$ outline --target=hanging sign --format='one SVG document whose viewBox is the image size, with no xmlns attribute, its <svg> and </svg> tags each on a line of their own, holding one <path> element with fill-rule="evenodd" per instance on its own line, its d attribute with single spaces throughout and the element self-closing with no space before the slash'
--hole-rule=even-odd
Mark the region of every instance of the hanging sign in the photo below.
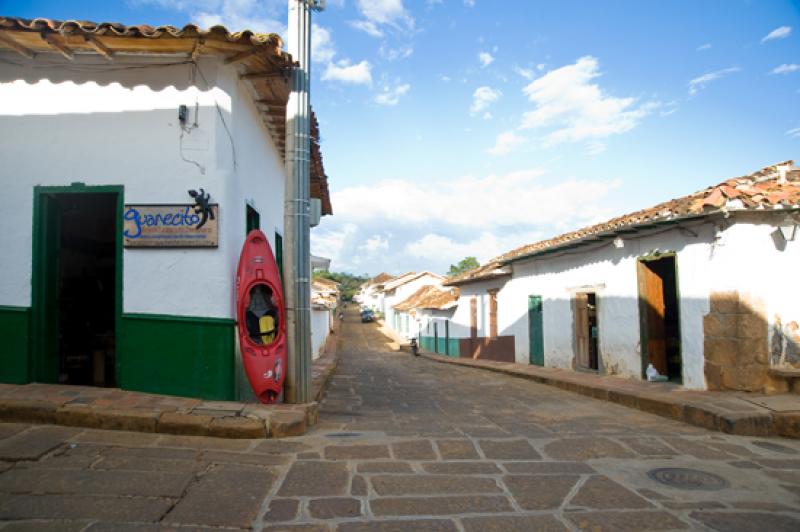
<svg viewBox="0 0 800 532">
<path fill-rule="evenodd" d="M 124 206 L 123 225 L 123 240 L 125 248 L 151 248 L 176 247 L 187 248 L 218 247 L 218 204 L 206 204 L 202 210 L 195 204 L 145 205 L 130 204 Z"/>
</svg>

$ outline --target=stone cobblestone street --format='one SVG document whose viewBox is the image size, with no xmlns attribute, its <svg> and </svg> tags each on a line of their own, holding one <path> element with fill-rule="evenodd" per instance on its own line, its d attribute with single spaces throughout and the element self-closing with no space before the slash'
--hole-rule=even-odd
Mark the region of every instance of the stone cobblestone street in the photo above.
<svg viewBox="0 0 800 532">
<path fill-rule="evenodd" d="M 339 365 L 321 407 L 320 422 L 303 437 L 274 440 L 236 440 L 92 430 L 46 425 L 0 424 L 0 530 L 157 530 L 223 528 L 267 530 L 334 531 L 697 530 L 800 531 L 800 442 L 788 439 L 739 437 L 713 432 L 502 374 L 436 363 L 391 350 L 374 324 L 361 324 L 353 313 L 343 323 Z"/>
</svg>

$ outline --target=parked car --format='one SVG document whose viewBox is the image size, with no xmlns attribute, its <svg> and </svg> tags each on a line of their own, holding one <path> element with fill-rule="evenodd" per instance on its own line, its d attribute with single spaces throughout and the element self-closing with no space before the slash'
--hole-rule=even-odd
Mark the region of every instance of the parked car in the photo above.
<svg viewBox="0 0 800 532">
<path fill-rule="evenodd" d="M 374 312 L 370 309 L 366 309 L 361 311 L 361 319 L 362 323 L 371 322 L 375 321 L 374 320 Z"/>
</svg>

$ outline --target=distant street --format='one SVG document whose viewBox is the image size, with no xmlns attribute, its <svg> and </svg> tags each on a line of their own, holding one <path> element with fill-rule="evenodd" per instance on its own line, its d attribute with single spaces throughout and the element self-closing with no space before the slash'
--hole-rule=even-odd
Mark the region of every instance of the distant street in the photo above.
<svg viewBox="0 0 800 532">
<path fill-rule="evenodd" d="M 505 375 L 436 363 L 390 350 L 375 324 L 362 324 L 352 309 L 346 314 L 340 340 L 340 363 L 321 408 L 320 423 L 304 437 L 276 441 L 224 440 L 0 423 L 0 530 L 153 530 L 178 525 L 308 531 L 667 530 L 800 531 L 800 441 L 736 437 L 708 431 Z"/>
</svg>

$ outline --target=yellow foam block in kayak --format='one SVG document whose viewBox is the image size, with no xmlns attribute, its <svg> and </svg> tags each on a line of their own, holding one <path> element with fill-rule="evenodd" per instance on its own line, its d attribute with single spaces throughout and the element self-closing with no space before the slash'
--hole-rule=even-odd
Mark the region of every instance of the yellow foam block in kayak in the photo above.
<svg viewBox="0 0 800 532">
<path fill-rule="evenodd" d="M 276 334 L 275 325 L 275 321 L 274 316 L 266 315 L 259 318 L 259 332 L 263 334 L 260 335 L 263 343 L 265 345 L 271 344 L 275 339 Z"/>
</svg>

